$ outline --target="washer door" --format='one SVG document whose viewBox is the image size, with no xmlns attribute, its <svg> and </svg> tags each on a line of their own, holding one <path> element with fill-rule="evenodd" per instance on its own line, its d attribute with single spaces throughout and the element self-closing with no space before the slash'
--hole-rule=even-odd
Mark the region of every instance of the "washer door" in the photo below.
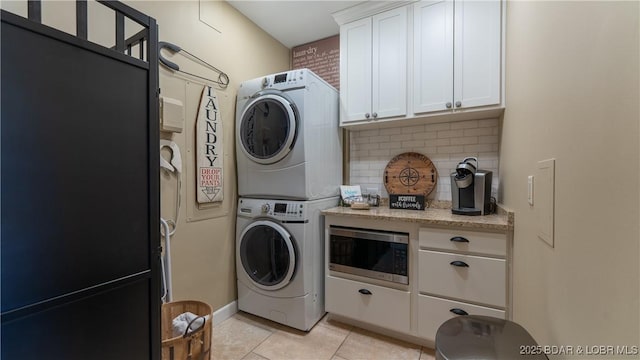
<svg viewBox="0 0 640 360">
<path fill-rule="evenodd" d="M 287 285 L 293 278 L 296 262 L 296 256 L 292 237 L 282 226 L 271 221 L 264 220 L 252 223 L 244 229 L 239 239 L 240 243 L 238 247 L 240 261 L 245 272 L 257 287 L 267 290 L 277 290 Z"/>
<path fill-rule="evenodd" d="M 258 96 L 247 105 L 242 114 L 239 130 L 239 138 L 242 150 L 252 161 L 262 164 L 270 164 L 279 161 L 289 153 L 294 144 L 297 128 L 297 111 L 295 105 L 283 95 L 269 93 Z"/>
</svg>

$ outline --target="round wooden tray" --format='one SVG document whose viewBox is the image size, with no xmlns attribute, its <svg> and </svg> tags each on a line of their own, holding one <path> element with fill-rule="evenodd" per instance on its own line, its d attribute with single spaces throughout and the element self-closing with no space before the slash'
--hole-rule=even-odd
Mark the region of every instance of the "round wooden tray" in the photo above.
<svg viewBox="0 0 640 360">
<path fill-rule="evenodd" d="M 408 152 L 395 156 L 387 165 L 383 174 L 383 181 L 386 189 L 389 194 L 407 194 L 424 195 L 425 197 L 435 189 L 438 175 L 435 166 L 427 156 L 414 152 Z"/>
</svg>

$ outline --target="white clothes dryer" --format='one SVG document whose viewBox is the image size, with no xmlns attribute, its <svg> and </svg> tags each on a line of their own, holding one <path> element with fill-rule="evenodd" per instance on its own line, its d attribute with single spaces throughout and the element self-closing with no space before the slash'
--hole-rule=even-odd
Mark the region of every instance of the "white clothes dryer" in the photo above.
<svg viewBox="0 0 640 360">
<path fill-rule="evenodd" d="M 314 200 L 338 195 L 342 177 L 342 150 L 341 131 L 338 125 L 338 91 L 307 68 L 269 75 L 243 82 L 239 88 L 236 107 L 236 146 L 239 196 L 259 198 Z"/>
<path fill-rule="evenodd" d="M 320 211 L 338 205 L 338 196 L 312 201 L 301 201 L 239 198 L 236 231 L 236 261 L 238 296 L 238 308 L 243 311 L 305 331 L 310 330 L 324 314 L 324 223 Z"/>
</svg>

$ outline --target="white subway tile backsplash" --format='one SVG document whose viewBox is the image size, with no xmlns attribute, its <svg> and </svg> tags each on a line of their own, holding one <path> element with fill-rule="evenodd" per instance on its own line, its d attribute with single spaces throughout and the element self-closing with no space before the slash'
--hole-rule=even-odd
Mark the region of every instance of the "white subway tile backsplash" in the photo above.
<svg viewBox="0 0 640 360">
<path fill-rule="evenodd" d="M 445 138 L 460 137 L 464 136 L 464 130 L 460 129 L 456 130 L 454 130 L 438 131 L 437 134 L 438 138 Z"/>
<path fill-rule="evenodd" d="M 451 123 L 450 129 L 452 130 L 459 129 L 478 128 L 478 120 L 471 120 L 469 121 L 463 121 Z"/>
<path fill-rule="evenodd" d="M 368 150 L 357 150 L 351 149 L 350 153 L 351 163 L 352 164 L 354 163 L 356 159 L 362 159 L 370 154 Z"/>
<path fill-rule="evenodd" d="M 358 146 L 357 145 L 358 150 L 372 150 L 379 149 L 379 144 L 377 143 L 367 143 L 365 144 L 357 144 Z"/>
<path fill-rule="evenodd" d="M 438 138 L 437 137 L 437 132 L 418 132 L 412 134 L 412 138 L 417 140 L 420 139 L 429 140 Z"/>
<path fill-rule="evenodd" d="M 357 144 L 370 143 L 371 141 L 371 137 L 352 137 L 351 140 L 351 144 Z"/>
<path fill-rule="evenodd" d="M 464 136 L 466 137 L 453 138 L 449 139 L 450 141 L 450 145 L 461 145 L 478 144 L 479 142 L 479 137 L 473 136 Z"/>
<path fill-rule="evenodd" d="M 389 142 L 390 140 L 390 136 L 388 135 L 379 135 L 377 136 L 373 136 L 368 139 L 370 139 L 370 143 L 376 143 Z"/>
<path fill-rule="evenodd" d="M 384 129 L 380 129 L 379 131 L 379 135 L 394 135 L 403 133 L 401 128 L 386 128 Z"/>
<path fill-rule="evenodd" d="M 425 143 L 425 141 L 419 140 L 416 140 L 412 141 L 403 141 L 402 144 L 402 148 L 407 149 L 414 149 L 424 147 Z"/>
<path fill-rule="evenodd" d="M 437 123 L 439 124 L 435 124 L 425 125 L 425 131 L 435 131 L 450 130 L 450 123 Z"/>
<path fill-rule="evenodd" d="M 493 135 L 493 128 L 475 128 L 473 129 L 465 129 L 464 132 L 464 136 L 476 136 Z"/>
<path fill-rule="evenodd" d="M 447 138 L 443 138 L 445 139 L 438 139 L 430 141 L 428 141 L 429 145 L 439 147 L 444 146 L 448 146 L 452 144 L 451 141 L 451 139 Z"/>
<path fill-rule="evenodd" d="M 402 129 L 402 133 L 411 133 L 411 134 L 425 131 L 425 126 L 423 125 L 419 125 L 421 126 L 413 126 L 403 127 Z"/>
<path fill-rule="evenodd" d="M 368 162 L 357 161 L 359 162 L 354 162 L 352 161 L 350 165 L 350 169 L 353 171 L 367 170 L 371 167 L 370 166 Z"/>
<path fill-rule="evenodd" d="M 387 142 L 385 143 L 380 143 L 379 146 L 380 149 L 398 149 L 402 148 L 402 142 Z"/>
<path fill-rule="evenodd" d="M 372 130 L 364 130 L 359 132 L 358 136 L 366 137 L 375 136 L 379 135 L 379 131 L 378 129 L 374 129 Z"/>
<path fill-rule="evenodd" d="M 391 135 L 390 138 L 391 141 L 397 141 L 395 142 L 410 140 L 412 139 L 412 134 L 402 134 L 400 135 Z"/>
<path fill-rule="evenodd" d="M 442 146 L 438 147 L 437 152 L 437 153 L 442 154 L 460 153 L 464 151 L 464 147 L 462 146 L 457 145 L 455 146 Z"/>
<path fill-rule="evenodd" d="M 369 152 L 369 156 L 373 157 L 384 156 L 389 156 L 390 152 L 389 149 L 380 149 L 378 150 L 370 150 Z"/>
<path fill-rule="evenodd" d="M 478 127 L 497 127 L 499 126 L 499 122 L 498 119 L 484 119 L 478 121 Z"/>
<path fill-rule="evenodd" d="M 498 119 L 484 119 L 457 122 L 357 131 L 350 131 L 351 141 L 350 162 L 350 184 L 355 185 L 361 185 L 362 189 L 373 187 L 380 189 L 380 194 L 384 197 L 388 196 L 383 183 L 383 173 L 387 164 L 394 156 L 409 151 L 414 151 L 428 156 L 434 164 L 438 173 L 438 179 L 436 189 L 429 195 L 429 199 L 444 200 L 451 200 L 451 188 L 449 174 L 454 171 L 458 163 L 465 157 L 478 157 L 481 169 L 494 171 L 493 196 L 497 194 L 498 181 L 499 147 L 499 136 L 500 132 Z"/>
</svg>

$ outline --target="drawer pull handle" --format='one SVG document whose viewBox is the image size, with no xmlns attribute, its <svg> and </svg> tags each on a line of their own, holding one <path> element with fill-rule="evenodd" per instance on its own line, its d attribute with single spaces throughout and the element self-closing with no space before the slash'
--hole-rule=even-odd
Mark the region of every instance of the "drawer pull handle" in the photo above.
<svg viewBox="0 0 640 360">
<path fill-rule="evenodd" d="M 462 261 L 453 261 L 449 263 L 451 265 L 459 267 L 468 267 L 470 266 L 466 263 Z"/>
<path fill-rule="evenodd" d="M 455 236 L 450 239 L 450 241 L 455 242 L 460 242 L 469 243 L 469 240 L 461 236 Z"/>
<path fill-rule="evenodd" d="M 372 295 L 372 292 L 367 289 L 358 289 L 359 293 L 366 295 Z"/>
<path fill-rule="evenodd" d="M 450 313 L 451 312 L 457 315 L 467 315 L 469 314 L 465 311 L 461 309 L 457 308 L 452 308 L 454 309 L 450 309 Z"/>
</svg>

